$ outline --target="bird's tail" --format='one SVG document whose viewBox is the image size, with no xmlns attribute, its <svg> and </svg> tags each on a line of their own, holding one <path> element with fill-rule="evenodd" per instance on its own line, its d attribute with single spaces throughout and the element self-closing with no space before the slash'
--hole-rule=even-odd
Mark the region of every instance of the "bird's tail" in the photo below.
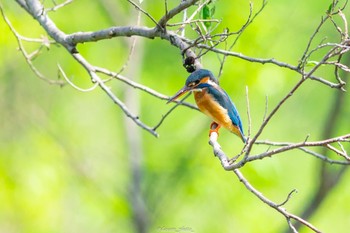
<svg viewBox="0 0 350 233">
<path fill-rule="evenodd" d="M 246 137 L 242 134 L 241 133 L 241 138 L 244 144 L 248 143 L 247 142 L 247 137 Z"/>
</svg>

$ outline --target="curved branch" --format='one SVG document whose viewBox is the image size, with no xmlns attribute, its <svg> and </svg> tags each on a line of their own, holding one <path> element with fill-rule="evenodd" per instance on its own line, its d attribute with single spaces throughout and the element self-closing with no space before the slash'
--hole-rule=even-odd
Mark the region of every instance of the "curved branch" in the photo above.
<svg viewBox="0 0 350 233">
<path fill-rule="evenodd" d="M 115 104 L 117 104 L 120 108 L 125 114 L 125 115 L 131 119 L 138 125 L 142 128 L 149 132 L 153 135 L 157 137 L 158 137 L 158 133 L 153 130 L 153 128 L 146 125 L 142 122 L 139 120 L 139 116 L 132 114 L 125 104 L 120 100 L 116 96 L 111 90 L 96 73 L 96 71 L 93 66 L 86 61 L 84 57 L 83 57 L 78 53 L 74 53 L 73 56 L 87 71 L 91 77 L 92 78 L 92 82 L 96 82 L 107 95 L 112 99 Z"/>
<path fill-rule="evenodd" d="M 100 87 L 124 113 L 138 125 L 149 132 L 153 135 L 157 137 L 158 135 L 153 129 L 153 128 L 146 125 L 140 121 L 138 116 L 131 113 L 122 101 L 117 98 L 115 94 L 105 84 L 101 78 L 96 74 L 96 70 L 94 66 L 89 63 L 83 56 L 81 56 L 75 48 L 76 47 L 67 41 L 67 35 L 56 26 L 55 24 L 48 16 L 40 2 L 37 0 L 27 0 L 26 5 L 22 5 L 20 0 L 16 0 L 19 4 L 27 10 L 42 26 L 51 37 L 57 42 L 63 46 L 68 50 L 75 60 L 79 62 L 86 70 L 90 76 L 92 81 L 97 83 Z"/>
<path fill-rule="evenodd" d="M 24 37 L 18 33 L 12 25 L 10 21 L 6 16 L 0 3 L 0 11 L 3 18 L 6 24 L 7 24 L 11 31 L 14 35 L 17 41 L 17 43 L 19 47 L 19 51 L 21 52 L 30 68 L 36 76 L 42 80 L 43 80 L 50 84 L 56 84 L 62 86 L 66 84 L 65 82 L 58 80 L 59 81 L 49 79 L 44 76 L 34 65 L 32 61 L 35 55 L 37 55 L 40 51 L 43 46 L 49 47 L 49 45 L 54 43 L 56 42 L 49 41 L 47 38 L 35 39 Z M 41 43 L 41 46 L 37 50 L 30 54 L 29 55 L 23 44 L 23 41 L 33 42 L 37 43 Z"/>
<path fill-rule="evenodd" d="M 178 6 L 167 12 L 166 13 L 158 22 L 158 24 L 164 28 L 167 22 L 176 15 L 178 14 L 189 7 L 193 5 L 200 0 L 183 0 L 185 1 L 181 1 L 181 2 Z"/>
</svg>

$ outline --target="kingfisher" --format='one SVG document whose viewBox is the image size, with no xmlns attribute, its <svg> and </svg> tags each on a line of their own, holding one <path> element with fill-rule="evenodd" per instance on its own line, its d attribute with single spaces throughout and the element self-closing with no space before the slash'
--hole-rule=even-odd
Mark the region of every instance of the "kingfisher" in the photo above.
<svg viewBox="0 0 350 233">
<path fill-rule="evenodd" d="M 211 71 L 204 69 L 198 69 L 192 73 L 187 79 L 184 87 L 179 90 L 173 97 L 171 97 L 167 103 L 171 102 L 175 100 L 187 92 L 192 91 L 194 94 L 195 101 L 200 111 L 210 117 L 213 121 L 210 126 L 210 134 L 215 131 L 218 135 L 218 130 L 222 126 L 239 137 L 246 144 L 246 139 L 244 135 L 242 123 L 238 112 L 234 104 L 231 100 L 227 93 L 220 87 L 217 78 L 215 78 Z"/>
</svg>

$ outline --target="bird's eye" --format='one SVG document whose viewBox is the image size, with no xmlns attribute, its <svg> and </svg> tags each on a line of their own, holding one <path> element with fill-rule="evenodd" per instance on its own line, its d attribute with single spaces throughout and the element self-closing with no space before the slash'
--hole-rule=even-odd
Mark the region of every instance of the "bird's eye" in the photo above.
<svg viewBox="0 0 350 233">
<path fill-rule="evenodd" d="M 197 81 L 194 81 L 188 84 L 188 87 L 193 87 L 199 84 L 200 80 L 195 80 Z"/>
<path fill-rule="evenodd" d="M 195 84 L 195 82 L 192 82 L 188 84 L 188 87 L 193 87 Z"/>
</svg>

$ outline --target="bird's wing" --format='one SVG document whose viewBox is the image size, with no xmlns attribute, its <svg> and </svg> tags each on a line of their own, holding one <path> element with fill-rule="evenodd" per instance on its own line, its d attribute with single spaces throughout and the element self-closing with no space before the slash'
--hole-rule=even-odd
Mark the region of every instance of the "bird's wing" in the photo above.
<svg viewBox="0 0 350 233">
<path fill-rule="evenodd" d="M 222 106 L 228 111 L 228 114 L 231 120 L 234 125 L 238 126 L 241 132 L 242 136 L 244 135 L 242 123 L 238 112 L 234 104 L 228 95 L 224 90 L 219 87 L 218 88 L 220 89 L 212 88 L 214 87 L 209 87 L 208 89 L 208 93 L 212 95 L 220 104 Z"/>
</svg>

